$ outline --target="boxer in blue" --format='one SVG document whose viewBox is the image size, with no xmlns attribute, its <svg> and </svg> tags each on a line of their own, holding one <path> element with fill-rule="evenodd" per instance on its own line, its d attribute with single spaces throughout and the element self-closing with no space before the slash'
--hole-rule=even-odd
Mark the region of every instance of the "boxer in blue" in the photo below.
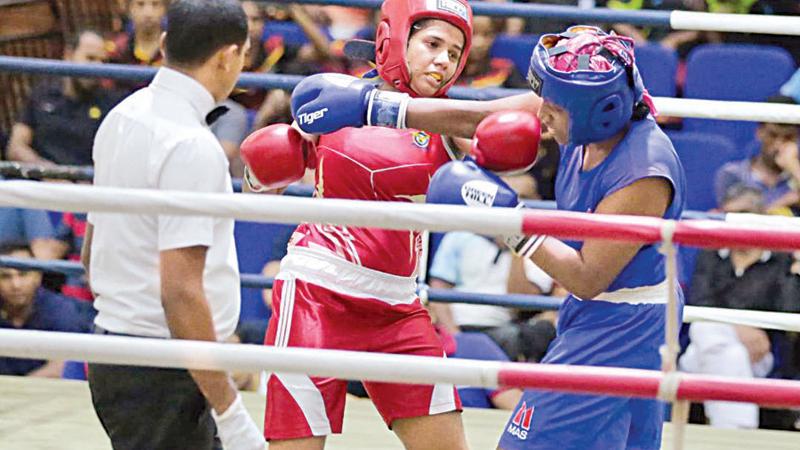
<svg viewBox="0 0 800 450">
<path fill-rule="evenodd" d="M 533 52 L 529 76 L 534 93 L 490 102 L 465 102 L 457 100 L 384 98 L 372 95 L 358 84 L 324 86 L 312 79 L 293 94 L 293 111 L 313 111 L 328 105 L 329 99 L 346 97 L 363 108 L 359 111 L 341 111 L 313 124 L 313 128 L 359 126 L 359 122 L 389 126 L 411 126 L 454 135 L 468 135 L 484 115 L 501 108 L 523 108 L 538 112 L 543 124 L 560 144 L 561 157 L 555 184 L 559 210 L 648 216 L 679 219 L 685 203 L 685 175 L 670 141 L 655 123 L 653 105 L 634 64 L 632 40 L 591 27 L 573 27 L 561 34 L 543 36 Z M 546 236 L 509 237 L 506 242 L 518 255 L 530 258 L 571 293 L 561 308 L 557 336 L 544 359 L 543 363 L 660 369 L 659 346 L 664 342 L 667 293 L 663 257 L 654 245 L 591 239 L 581 242 L 566 242 Z M 503 431 L 499 447 L 503 449 L 659 449 L 665 405 L 653 400 L 570 394 L 527 390 Z M 427 200 L 434 203 L 475 204 L 476 198 L 488 199 L 487 206 L 514 207 L 518 202 L 516 194 L 497 177 L 469 161 L 454 161 L 440 168 L 430 183 Z M 488 189 L 490 195 L 471 195 L 472 190 Z"/>
</svg>

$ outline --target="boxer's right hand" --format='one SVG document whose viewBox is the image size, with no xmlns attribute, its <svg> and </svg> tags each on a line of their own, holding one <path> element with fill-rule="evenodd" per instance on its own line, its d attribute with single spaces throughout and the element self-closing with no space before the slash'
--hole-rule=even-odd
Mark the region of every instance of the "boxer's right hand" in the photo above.
<svg viewBox="0 0 800 450">
<path fill-rule="evenodd" d="M 244 180 L 253 192 L 259 192 L 283 188 L 294 182 L 299 181 L 304 176 L 306 167 L 313 168 L 316 160 L 314 144 L 304 139 L 298 131 L 287 124 L 274 124 L 255 131 L 244 140 L 240 146 L 240 154 L 245 166 Z"/>
<path fill-rule="evenodd" d="M 327 134 L 346 127 L 360 127 L 366 125 L 405 128 L 405 112 L 410 97 L 406 94 L 386 91 L 379 91 L 372 81 L 341 74 L 328 73 L 309 76 L 302 80 L 294 89 L 291 100 L 291 110 L 296 123 L 304 132 L 314 134 Z"/>
</svg>

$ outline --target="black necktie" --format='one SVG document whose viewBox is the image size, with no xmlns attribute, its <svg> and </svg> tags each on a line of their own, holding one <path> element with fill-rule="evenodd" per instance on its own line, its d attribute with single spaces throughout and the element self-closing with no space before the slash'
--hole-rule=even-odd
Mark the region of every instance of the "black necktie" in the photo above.
<svg viewBox="0 0 800 450">
<path fill-rule="evenodd" d="M 207 114 L 205 119 L 206 123 L 210 126 L 216 121 L 223 115 L 229 111 L 229 108 L 225 106 L 218 106 L 212 110 Z"/>
</svg>

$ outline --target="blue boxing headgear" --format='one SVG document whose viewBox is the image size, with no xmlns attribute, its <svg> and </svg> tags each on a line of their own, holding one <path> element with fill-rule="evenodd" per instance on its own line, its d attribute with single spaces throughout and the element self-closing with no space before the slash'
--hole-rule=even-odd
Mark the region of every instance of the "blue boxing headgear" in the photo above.
<svg viewBox="0 0 800 450">
<path fill-rule="evenodd" d="M 632 39 L 606 33 L 598 28 L 586 26 L 575 26 L 560 34 L 546 34 L 541 37 L 532 54 L 528 78 L 533 90 L 546 101 L 557 105 L 568 112 L 570 121 L 569 145 L 581 145 L 609 139 L 623 129 L 631 120 L 635 106 L 647 95 L 634 61 Z"/>
</svg>

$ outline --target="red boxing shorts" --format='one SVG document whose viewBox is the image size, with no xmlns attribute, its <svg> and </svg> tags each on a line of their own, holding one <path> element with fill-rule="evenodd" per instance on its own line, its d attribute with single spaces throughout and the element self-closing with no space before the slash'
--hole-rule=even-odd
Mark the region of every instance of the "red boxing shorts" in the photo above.
<svg viewBox="0 0 800 450">
<path fill-rule="evenodd" d="M 416 297 L 414 278 L 399 277 L 352 264 L 324 251 L 293 247 L 283 262 L 273 288 L 273 312 L 266 335 L 265 345 L 361 351 L 443 357 L 444 351 L 427 312 Z M 292 439 L 341 433 L 346 395 L 346 381 L 305 375 L 274 373 L 268 377 L 264 432 L 265 439 Z M 416 417 L 461 410 L 461 404 L 453 384 L 419 385 L 383 383 L 365 381 L 364 385 L 377 409 L 388 426 L 396 419 Z"/>
</svg>

